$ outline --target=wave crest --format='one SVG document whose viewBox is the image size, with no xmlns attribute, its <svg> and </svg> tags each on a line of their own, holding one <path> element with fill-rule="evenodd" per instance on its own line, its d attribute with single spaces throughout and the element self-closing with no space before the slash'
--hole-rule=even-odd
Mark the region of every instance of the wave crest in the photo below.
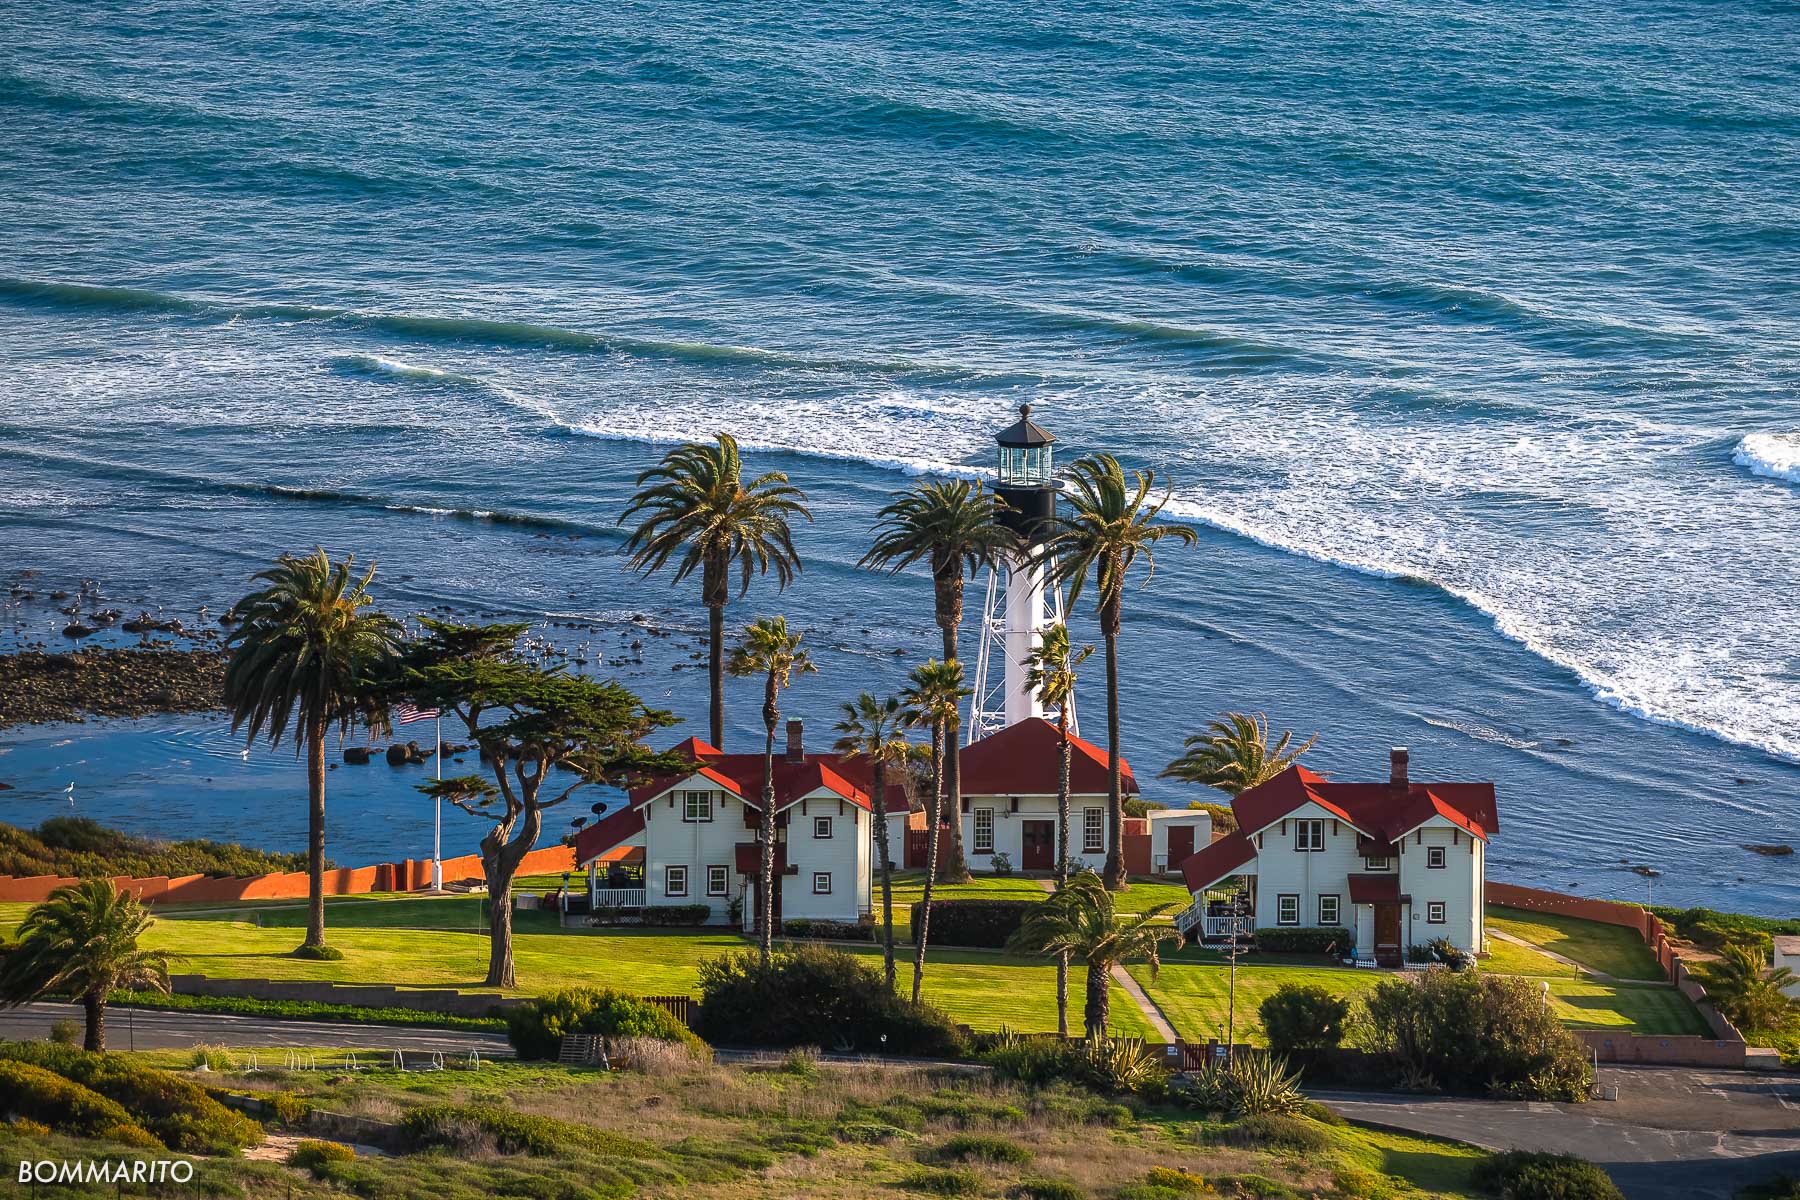
<svg viewBox="0 0 1800 1200">
<path fill-rule="evenodd" d="M 1758 476 L 1800 483 L 1800 433 L 1774 434 L 1759 433 L 1744 436 L 1734 450 L 1733 461 Z"/>
</svg>

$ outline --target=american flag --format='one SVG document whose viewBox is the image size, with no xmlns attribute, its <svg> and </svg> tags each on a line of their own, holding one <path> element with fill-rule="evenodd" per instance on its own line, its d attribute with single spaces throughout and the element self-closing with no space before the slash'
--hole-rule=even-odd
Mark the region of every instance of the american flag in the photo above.
<svg viewBox="0 0 1800 1200">
<path fill-rule="evenodd" d="M 393 707 L 392 714 L 396 722 L 400 724 L 407 724 L 427 720 L 432 720 L 440 717 L 440 710 L 434 708 L 430 709 L 422 709 L 410 703 L 402 703 Z"/>
</svg>

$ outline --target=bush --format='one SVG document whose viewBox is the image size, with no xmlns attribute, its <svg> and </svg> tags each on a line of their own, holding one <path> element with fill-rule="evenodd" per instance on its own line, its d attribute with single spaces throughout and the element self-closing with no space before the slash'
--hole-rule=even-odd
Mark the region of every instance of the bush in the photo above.
<svg viewBox="0 0 1800 1200">
<path fill-rule="evenodd" d="M 400 1123 L 401 1135 L 411 1151 L 440 1149 L 463 1155 L 490 1148 L 506 1154 L 551 1155 L 576 1150 L 588 1150 L 604 1156 L 652 1158 L 661 1156 L 657 1148 L 646 1142 L 568 1121 L 516 1112 L 491 1104 L 452 1105 L 439 1103 L 407 1111 Z"/>
<path fill-rule="evenodd" d="M 766 964 L 752 953 L 728 955 L 699 964 L 702 997 L 697 1022 L 701 1035 L 720 1042 L 740 1045 L 786 1047 L 818 1044 L 833 1050 L 960 1058 L 967 1042 L 950 1018 L 932 1006 L 904 1001 L 887 987 L 879 966 L 831 947 L 812 945 L 777 951 Z"/>
<path fill-rule="evenodd" d="M 507 1010 L 508 1039 L 520 1059 L 557 1059 L 563 1038 L 569 1035 L 595 1035 L 607 1038 L 649 1038 L 685 1044 L 694 1054 L 711 1056 L 703 1043 L 668 1010 L 637 997 L 608 989 L 572 988 L 552 992 Z"/>
<path fill-rule="evenodd" d="M 1009 855 L 1003 851 L 997 851 L 991 856 L 990 865 L 993 874 L 1002 877 L 1007 877 L 1013 874 L 1014 869 Z"/>
<path fill-rule="evenodd" d="M 282 1091 L 274 1094 L 268 1101 L 271 1111 L 279 1123 L 287 1127 L 297 1127 L 307 1118 L 311 1111 L 311 1102 L 296 1093 L 289 1091 Z"/>
<path fill-rule="evenodd" d="M 901 1127 L 881 1122 L 864 1121 L 846 1123 L 837 1130 L 837 1140 L 851 1144 L 874 1145 L 897 1141 L 908 1142 L 917 1140 L 917 1135 Z"/>
<path fill-rule="evenodd" d="M 1351 1009 L 1349 1001 L 1317 985 L 1284 984 L 1260 1004 L 1259 1009 L 1271 1053 L 1285 1057 L 1304 1072 L 1319 1069 L 1342 1040 Z"/>
<path fill-rule="evenodd" d="M 646 907 L 642 911 L 642 923 L 647 926 L 674 927 L 687 927 L 704 925 L 710 918 L 711 910 L 709 905 L 702 903 L 680 905 L 659 905 Z"/>
<path fill-rule="evenodd" d="M 332 1165 L 354 1161 L 355 1153 L 350 1146 L 336 1142 L 316 1140 L 303 1140 L 292 1149 L 286 1159 L 288 1165 L 311 1172 L 316 1177 L 322 1177 Z"/>
<path fill-rule="evenodd" d="M 1038 1178 L 1024 1180 L 1013 1186 L 1006 1194 L 1012 1200 L 1087 1200 L 1087 1193 L 1079 1186 L 1069 1181 L 1056 1179 Z"/>
<path fill-rule="evenodd" d="M 341 961 L 344 957 L 343 951 L 328 945 L 313 946 L 303 944 L 295 949 L 292 953 L 295 958 L 314 961 Z"/>
<path fill-rule="evenodd" d="M 117 1103 L 168 1148 L 188 1153 L 205 1154 L 229 1153 L 262 1142 L 264 1132 L 256 1122 L 225 1107 L 192 1082 L 168 1072 L 145 1067 L 117 1057 L 37 1043 L 0 1043 L 0 1059 L 32 1063 Z"/>
<path fill-rule="evenodd" d="M 929 935 L 932 944 L 939 945 L 1002 949 L 1028 916 L 1041 902 L 1027 900 L 958 899 L 932 901 Z M 924 905 L 920 902 L 911 906 L 912 929 L 921 929 Z"/>
<path fill-rule="evenodd" d="M 1272 953 L 1312 954 L 1347 954 L 1354 946 L 1354 933 L 1349 929 L 1338 927 L 1278 927 L 1257 929 L 1254 933 L 1255 946 L 1260 950 Z"/>
<path fill-rule="evenodd" d="M 142 1148 L 161 1149 L 163 1144 L 135 1121 L 119 1103 L 37 1065 L 0 1059 L 0 1102 L 12 1118 L 35 1121 L 65 1135 L 111 1141 Z"/>
<path fill-rule="evenodd" d="M 1523 978 L 1470 973 L 1456 974 L 1434 966 L 1414 976 L 1382 979 L 1364 1001 L 1370 1019 L 1362 1025 L 1368 1048 L 1389 1058 L 1395 1077 L 1434 1082 L 1442 1088 L 1522 1099 L 1585 1101 L 1593 1077 L 1585 1049 L 1545 1007 L 1539 988 Z"/>
<path fill-rule="evenodd" d="M 1080 1077 L 1082 1070 L 1082 1056 L 1076 1044 L 1061 1038 L 1043 1037 L 1023 1037 L 1013 1034 L 1005 1034 L 980 1057 L 992 1068 L 997 1078 L 1017 1082 L 1030 1087 L 1042 1087 L 1055 1082 L 1072 1081 Z"/>
<path fill-rule="evenodd" d="M 1272 1113 L 1295 1113 L 1303 1110 L 1306 1100 L 1299 1090 L 1299 1075 L 1288 1070 L 1285 1060 L 1269 1054 L 1243 1053 L 1235 1055 L 1227 1064 L 1213 1059 L 1198 1071 L 1189 1073 L 1170 1086 L 1170 1096 L 1178 1102 L 1197 1110 L 1241 1117 Z"/>
<path fill-rule="evenodd" d="M 791 938 L 869 942 L 874 940 L 874 926 L 859 923 L 818 919 L 795 919 L 783 922 L 782 929 L 784 935 Z"/>
<path fill-rule="evenodd" d="M 982 1178 L 975 1171 L 959 1168 L 914 1167 L 900 1181 L 902 1187 L 912 1190 L 947 1196 L 969 1196 L 980 1195 L 983 1190 Z"/>
<path fill-rule="evenodd" d="M 1622 1194 L 1606 1173 L 1594 1164 L 1571 1155 L 1510 1151 L 1492 1155 L 1476 1164 L 1471 1178 L 1474 1187 L 1480 1192 L 1508 1200 L 1623 1200 Z"/>
<path fill-rule="evenodd" d="M 1177 1168 L 1163 1167 L 1153 1167 L 1147 1173 L 1146 1182 L 1151 1186 L 1187 1195 L 1209 1194 L 1214 1190 L 1209 1182 L 1201 1176 Z"/>
<path fill-rule="evenodd" d="M 1119 1038 L 1076 1041 L 1046 1037 L 1025 1038 L 1006 1033 L 981 1056 L 999 1078 L 1039 1088 L 1057 1082 L 1077 1084 L 1110 1094 L 1140 1094 L 1159 1099 L 1166 1088 L 1166 1073 L 1157 1054 L 1150 1052 L 1141 1038 Z"/>
<path fill-rule="evenodd" d="M 1031 1161 L 1033 1156 L 1029 1150 L 1008 1139 L 993 1135 L 965 1133 L 955 1136 L 936 1149 L 935 1154 L 940 1160 L 964 1162 L 971 1160 L 999 1164 L 1023 1165 Z"/>
<path fill-rule="evenodd" d="M 1241 1148 L 1289 1151 L 1310 1154 L 1323 1153 L 1331 1148 L 1334 1141 L 1325 1128 L 1302 1116 L 1271 1112 L 1245 1116 L 1211 1135 L 1210 1140 Z"/>
<path fill-rule="evenodd" d="M 52 1024 L 49 1036 L 49 1041 L 54 1044 L 62 1046 L 73 1046 L 83 1035 L 82 1025 L 72 1020 L 66 1019 L 59 1019 Z"/>
<path fill-rule="evenodd" d="M 32 832 L 0 822 L 0 876 L 55 875 L 68 877 L 163 876 L 210 875 L 217 876 L 249 876 L 307 870 L 305 853 L 273 854 L 235 844 L 193 840 L 170 843 L 124 834 L 82 817 L 58 817 L 44 821 Z"/>
</svg>

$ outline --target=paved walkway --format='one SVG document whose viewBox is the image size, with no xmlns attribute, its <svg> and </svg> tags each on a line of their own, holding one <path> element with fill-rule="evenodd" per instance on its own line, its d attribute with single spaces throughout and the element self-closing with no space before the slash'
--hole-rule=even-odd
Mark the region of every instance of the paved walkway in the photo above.
<svg viewBox="0 0 1800 1200">
<path fill-rule="evenodd" d="M 1311 1093 L 1350 1119 L 1462 1141 L 1495 1150 L 1520 1149 L 1577 1154 L 1604 1167 L 1631 1200 L 1730 1200 L 1739 1189 L 1781 1172 L 1800 1173 L 1800 1075 L 1644 1067 L 1601 1067 L 1600 1083 L 1619 1086 L 1620 1099 L 1576 1105 L 1316 1090 Z"/>
<path fill-rule="evenodd" d="M 273 1049 L 326 1048 L 389 1053 L 396 1051 L 466 1056 L 471 1049 L 479 1049 L 483 1057 L 510 1057 L 513 1053 L 504 1033 L 351 1022 L 302 1020 L 202 1012 L 165 1011 L 112 1006 L 107 1009 L 107 1042 L 109 1049 L 186 1049 L 200 1044 Z M 42 1002 L 0 1011 L 0 1035 L 11 1040 L 40 1040 L 48 1037 L 53 1022 L 66 1019 L 81 1024 L 84 1015 L 78 1005 Z"/>
</svg>

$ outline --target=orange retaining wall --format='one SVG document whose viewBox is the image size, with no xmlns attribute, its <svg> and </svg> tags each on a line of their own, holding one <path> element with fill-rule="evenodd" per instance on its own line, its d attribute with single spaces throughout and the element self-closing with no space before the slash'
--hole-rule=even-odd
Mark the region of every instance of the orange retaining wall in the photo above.
<svg viewBox="0 0 1800 1200">
<path fill-rule="evenodd" d="M 219 877 L 195 875 L 180 877 L 114 877 L 118 889 L 135 893 L 146 903 L 217 903 L 244 900 L 306 898 L 310 888 L 306 871 L 247 877 Z M 393 891 L 415 891 L 430 886 L 431 860 L 405 860 L 358 868 L 335 869 L 324 872 L 324 892 L 328 895 L 349 895 Z M 41 902 L 56 888 L 77 883 L 77 878 L 52 876 L 18 877 L 0 876 L 0 902 Z M 559 845 L 532 850 L 523 858 L 518 875 L 552 873 L 574 870 L 574 850 Z M 482 865 L 478 854 L 443 860 L 443 875 L 446 881 L 483 876 Z"/>
</svg>

